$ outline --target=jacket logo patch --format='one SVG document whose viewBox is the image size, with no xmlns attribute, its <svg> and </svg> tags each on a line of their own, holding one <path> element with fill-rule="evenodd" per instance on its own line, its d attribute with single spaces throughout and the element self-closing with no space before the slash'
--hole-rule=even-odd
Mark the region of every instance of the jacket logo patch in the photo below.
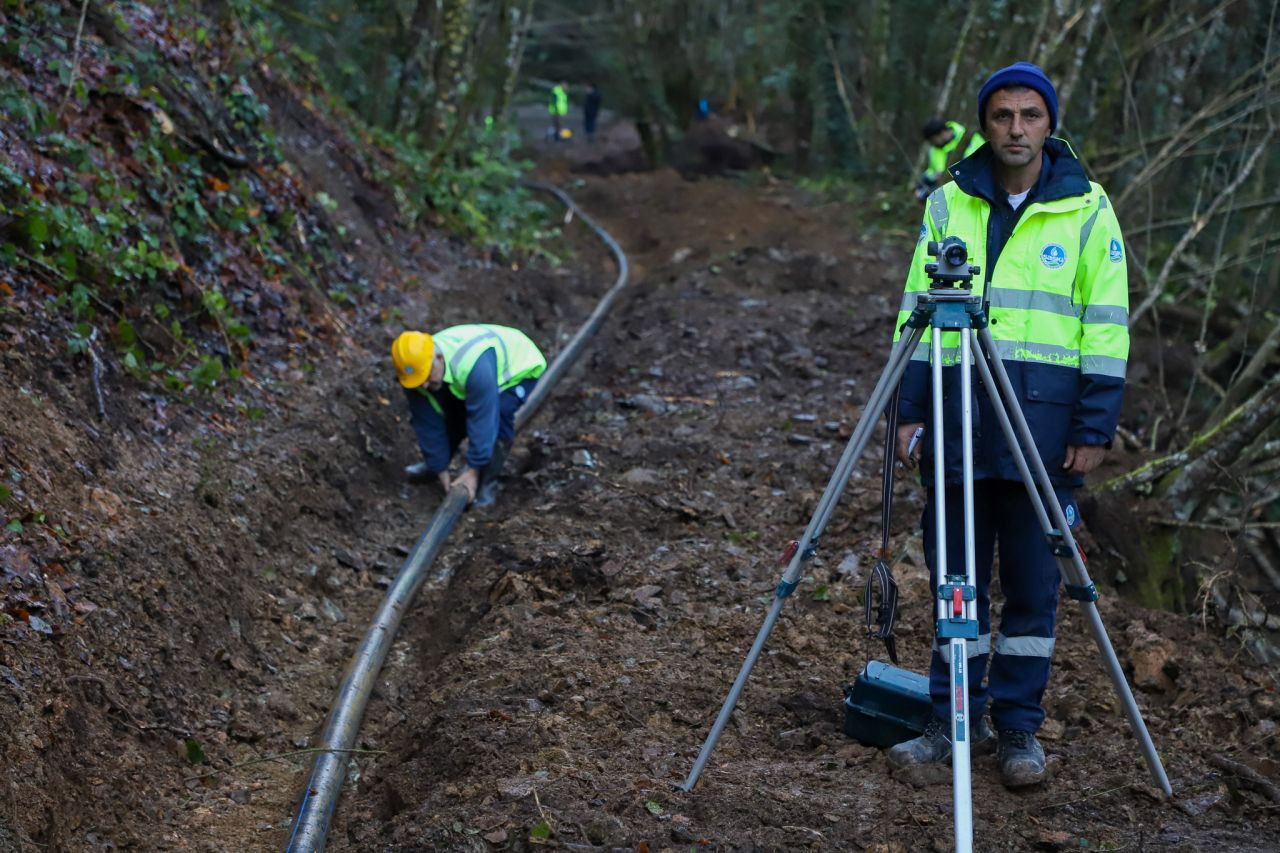
<svg viewBox="0 0 1280 853">
<path fill-rule="evenodd" d="M 1123 260 L 1123 250 L 1120 241 L 1116 238 L 1112 238 L 1109 245 L 1109 258 L 1112 263 L 1121 263 Z"/>
<path fill-rule="evenodd" d="M 928 232 L 927 225 L 923 224 L 922 223 L 919 234 L 918 241 L 923 240 L 928 236 Z"/>
<path fill-rule="evenodd" d="M 1065 265 L 1066 261 L 1066 251 L 1062 245 L 1055 243 L 1051 243 L 1045 245 L 1042 249 L 1040 257 L 1042 265 L 1050 269 L 1058 269 Z"/>
</svg>

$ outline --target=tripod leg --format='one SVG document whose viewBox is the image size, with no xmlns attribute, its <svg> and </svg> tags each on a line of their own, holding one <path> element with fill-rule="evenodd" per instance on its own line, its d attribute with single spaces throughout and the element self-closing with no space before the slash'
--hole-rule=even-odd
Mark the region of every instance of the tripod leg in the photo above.
<svg viewBox="0 0 1280 853">
<path fill-rule="evenodd" d="M 1060 567 L 1069 591 L 1083 605 L 1090 629 L 1117 694 L 1121 698 L 1130 726 L 1139 742 L 1149 771 L 1166 795 L 1173 795 L 1170 783 L 1102 622 L 1095 603 L 1097 595 L 1061 507 L 1056 499 L 1052 485 L 1006 371 L 998 356 L 989 329 L 979 329 L 977 366 L 987 387 L 999 392 L 991 395 L 993 406 L 1042 528 L 1052 540 L 1055 529 L 1063 539 L 1062 553 L 1058 553 Z M 1028 464 L 1034 468 L 1034 479 Z"/>
<path fill-rule="evenodd" d="M 969 686 L 970 676 L 967 639 L 952 637 L 950 641 L 951 657 L 953 810 L 955 849 L 964 853 L 972 850 L 972 808 L 970 720 L 969 713 Z M 975 591 L 972 597 L 962 595 L 960 604 L 966 624 L 976 627 L 976 582 L 972 389 L 971 372 L 972 330 L 964 327 L 960 332 L 962 471 L 964 554 L 964 589 Z M 946 549 L 945 527 L 938 525 L 940 549 Z M 935 398 L 935 419 L 940 420 L 941 400 Z M 942 607 L 951 607 L 951 616 L 956 616 L 954 602 L 941 601 Z M 941 372 L 939 367 L 935 380 L 940 399 Z M 940 495 L 944 489 L 945 483 L 940 478 L 935 486 Z M 941 471 L 945 466 L 939 462 L 935 469 Z M 954 583 L 961 578 L 955 577 L 949 580 Z M 940 435 L 935 447 L 942 443 Z M 940 452 L 935 459 L 943 459 Z"/>
<path fill-rule="evenodd" d="M 906 369 L 912 354 L 923 335 L 923 327 L 902 336 L 891 351 L 888 361 L 870 397 L 802 538 L 779 584 L 767 615 L 688 776 L 681 788 L 687 792 L 693 789 L 721 734 L 788 596 L 798 583 L 802 565 L 811 557 L 810 546 L 818 537 L 824 528 L 874 430 L 875 424 Z"/>
<path fill-rule="evenodd" d="M 946 430 L 943 405 L 943 351 L 937 327 L 932 336 L 932 436 L 934 444 L 934 490 L 935 524 L 937 541 L 935 559 L 938 588 L 936 594 L 937 635 L 940 641 L 946 637 L 950 654 L 950 729 L 955 850 L 965 853 L 972 850 L 972 803 L 969 710 L 969 685 L 968 638 L 976 639 L 976 576 L 974 538 L 973 454 L 970 365 L 972 340 L 970 328 L 960 329 L 961 417 L 964 543 L 964 575 L 949 571 L 947 563 L 945 456 L 944 451 Z"/>
</svg>

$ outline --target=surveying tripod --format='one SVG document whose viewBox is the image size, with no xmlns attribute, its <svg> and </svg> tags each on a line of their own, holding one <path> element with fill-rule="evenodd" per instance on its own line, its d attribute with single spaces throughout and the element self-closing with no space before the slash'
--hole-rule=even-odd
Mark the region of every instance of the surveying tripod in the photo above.
<svg viewBox="0 0 1280 853">
<path fill-rule="evenodd" d="M 938 261 L 924 267 L 933 285 L 916 303 L 802 537 L 783 557 L 789 561 L 764 621 L 692 769 L 681 789 L 692 791 L 723 730 L 787 598 L 797 587 L 804 565 L 814 556 L 819 538 L 873 432 L 877 418 L 889 402 L 927 328 L 931 328 L 932 435 L 934 462 L 934 499 L 937 535 L 936 638 L 949 644 L 950 695 L 949 738 L 951 742 L 955 850 L 972 851 L 972 806 L 970 769 L 968 640 L 977 641 L 972 406 L 972 365 L 976 365 L 1050 548 L 1058 561 L 1067 594 L 1083 606 L 1089 627 L 1151 774 L 1167 796 L 1173 794 L 1170 784 L 1097 610 L 1098 593 L 1089 575 L 990 333 L 982 297 L 971 294 L 972 277 L 981 271 L 968 263 L 967 247 L 959 238 L 947 237 L 926 247 Z M 965 564 L 961 573 L 947 567 L 943 402 L 943 330 L 960 332 L 961 425 Z"/>
</svg>

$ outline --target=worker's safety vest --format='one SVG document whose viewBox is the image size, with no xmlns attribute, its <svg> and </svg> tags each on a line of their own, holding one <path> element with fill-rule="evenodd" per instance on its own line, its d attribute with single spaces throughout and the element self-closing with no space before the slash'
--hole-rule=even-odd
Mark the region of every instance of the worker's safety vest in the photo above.
<svg viewBox="0 0 1280 853">
<path fill-rule="evenodd" d="M 551 98 L 548 106 L 548 110 L 551 115 L 564 116 L 568 114 L 568 99 L 566 90 L 562 86 L 556 85 L 551 91 Z"/>
<path fill-rule="evenodd" d="M 955 121 L 947 121 L 947 127 L 951 129 L 953 136 L 951 140 L 942 146 L 930 147 L 928 158 L 928 171 L 931 175 L 938 176 L 946 171 L 952 153 L 960 148 L 965 139 L 966 131 L 965 126 Z M 963 151 L 962 157 L 967 157 L 979 148 L 986 141 L 976 130 L 971 136 Z"/>
<path fill-rule="evenodd" d="M 445 360 L 444 384 L 457 399 L 466 399 L 466 383 L 472 369 L 480 357 L 489 350 L 495 351 L 499 389 L 505 391 L 528 379 L 542 376 L 548 363 L 535 344 L 521 331 L 505 326 L 486 324 L 470 324 L 446 328 L 433 335 L 433 341 Z M 436 404 L 424 385 L 420 389 Z"/>
<path fill-rule="evenodd" d="M 970 262 L 982 270 L 972 281 L 973 295 L 982 295 L 989 303 L 989 329 L 1001 360 L 1072 367 L 1083 373 L 1124 378 L 1129 346 L 1127 274 L 1119 226 L 1104 189 L 1090 181 L 1090 193 L 1043 203 L 1033 201 L 1022 215 L 999 256 L 993 278 L 985 254 L 990 206 L 985 200 L 968 195 L 952 182 L 931 193 L 906 288 L 898 326 L 908 318 L 918 293 L 929 290 L 926 244 L 946 236 L 958 236 L 967 244 Z M 944 366 L 959 362 L 959 332 L 949 331 L 942 336 Z M 912 358 L 929 361 L 929 328 Z"/>
</svg>

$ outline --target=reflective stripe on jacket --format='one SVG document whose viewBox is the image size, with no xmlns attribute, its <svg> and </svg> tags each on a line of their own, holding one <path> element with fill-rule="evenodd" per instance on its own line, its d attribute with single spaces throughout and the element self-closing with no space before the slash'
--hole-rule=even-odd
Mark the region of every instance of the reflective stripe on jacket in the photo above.
<svg viewBox="0 0 1280 853">
<path fill-rule="evenodd" d="M 963 125 L 955 121 L 948 121 L 947 126 L 953 132 L 953 138 L 942 146 L 930 147 L 928 154 L 928 173 L 935 178 L 945 172 L 952 153 L 958 149 L 964 140 L 966 129 Z M 968 157 L 986 142 L 981 134 L 975 131 L 963 151 L 963 157 Z"/>
<path fill-rule="evenodd" d="M 444 384 L 457 399 L 466 399 L 466 382 L 472 368 L 483 353 L 492 349 L 496 357 L 499 390 L 508 390 L 526 379 L 540 377 L 546 368 L 547 362 L 537 347 L 523 332 L 509 327 L 487 324 L 472 324 L 450 327 L 436 333 L 432 338 L 445 360 Z"/>
<path fill-rule="evenodd" d="M 1129 344 L 1127 274 L 1121 233 L 1114 211 L 1101 185 L 1088 181 L 1067 143 L 1052 138 L 1046 141 L 1041 180 L 1009 234 L 994 235 L 992 209 L 995 193 L 992 151 L 985 147 L 950 170 L 955 180 L 930 195 L 898 318 L 897 340 L 919 293 L 929 289 L 927 243 L 948 236 L 959 236 L 968 246 L 970 262 L 982 268 L 973 281 L 973 292 L 988 300 L 991 335 L 998 355 L 1004 363 L 1049 473 L 1059 486 L 1079 485 L 1081 479 L 1060 473 L 1067 445 L 1105 445 L 1113 438 L 1122 400 Z M 977 392 L 975 402 L 975 477 L 1020 478 L 985 392 Z M 959 482 L 961 461 L 959 421 L 960 401 L 958 370 L 959 332 L 943 332 L 944 406 L 948 425 L 944 448 L 948 481 Z M 900 420 L 931 424 L 929 368 L 931 330 L 927 330 L 904 377 Z M 925 455 L 931 454 L 931 442 L 925 442 Z"/>
</svg>

